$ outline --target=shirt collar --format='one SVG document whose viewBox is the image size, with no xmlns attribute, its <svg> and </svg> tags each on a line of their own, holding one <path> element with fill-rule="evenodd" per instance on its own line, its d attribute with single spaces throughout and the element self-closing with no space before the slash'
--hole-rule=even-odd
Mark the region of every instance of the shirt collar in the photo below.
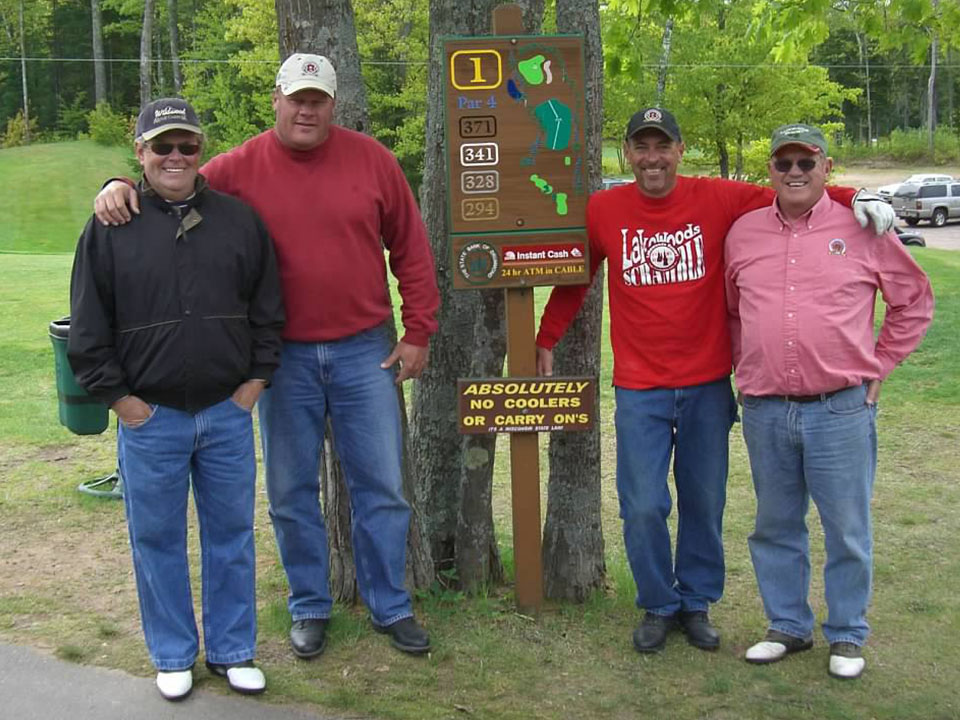
<svg viewBox="0 0 960 720">
<path fill-rule="evenodd" d="M 829 213 L 832 202 L 825 190 L 820 199 L 816 202 L 812 208 L 799 218 L 791 221 L 781 213 L 776 199 L 772 202 L 771 211 L 776 221 L 780 223 L 780 229 L 791 228 L 797 226 L 801 226 L 808 230 L 821 226 L 824 223 L 826 215 Z"/>
</svg>

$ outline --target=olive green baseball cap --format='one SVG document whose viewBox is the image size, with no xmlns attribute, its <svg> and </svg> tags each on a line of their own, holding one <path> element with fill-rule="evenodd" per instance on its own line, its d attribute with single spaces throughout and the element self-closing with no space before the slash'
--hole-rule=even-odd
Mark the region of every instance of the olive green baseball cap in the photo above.
<svg viewBox="0 0 960 720">
<path fill-rule="evenodd" d="M 773 133 L 771 139 L 771 156 L 775 154 L 783 147 L 793 144 L 801 146 L 813 153 L 820 152 L 825 156 L 827 155 L 827 142 L 821 130 L 813 126 L 795 123 L 780 126 Z"/>
</svg>

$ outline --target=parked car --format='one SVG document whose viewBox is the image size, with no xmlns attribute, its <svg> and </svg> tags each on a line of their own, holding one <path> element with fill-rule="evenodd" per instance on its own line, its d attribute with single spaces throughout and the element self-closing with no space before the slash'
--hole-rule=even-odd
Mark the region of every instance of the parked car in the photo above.
<svg viewBox="0 0 960 720">
<path fill-rule="evenodd" d="M 602 177 L 602 189 L 604 190 L 621 185 L 633 183 L 635 178 L 629 177 Z"/>
<path fill-rule="evenodd" d="M 894 195 L 892 205 L 897 216 L 905 220 L 909 226 L 915 226 L 922 220 L 927 220 L 936 227 L 942 227 L 948 219 L 960 218 L 960 183 L 948 183 L 938 182 L 918 185 L 910 184 L 903 184 Z"/>
<path fill-rule="evenodd" d="M 905 230 L 898 226 L 894 226 L 894 230 L 902 244 L 906 246 L 913 246 L 926 247 L 926 242 L 922 235 L 913 230 Z"/>
<path fill-rule="evenodd" d="M 904 182 L 886 185 L 878 188 L 877 193 L 881 198 L 888 203 L 892 203 L 892 198 L 901 186 L 907 184 L 918 185 L 933 182 L 944 183 L 948 183 L 954 180 L 952 176 L 945 174 L 936 173 L 932 174 L 916 174 L 909 176 Z"/>
</svg>

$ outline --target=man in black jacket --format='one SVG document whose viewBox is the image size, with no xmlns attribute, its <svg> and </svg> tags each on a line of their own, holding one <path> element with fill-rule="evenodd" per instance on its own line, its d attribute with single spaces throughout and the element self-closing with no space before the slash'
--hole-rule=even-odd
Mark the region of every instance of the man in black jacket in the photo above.
<svg viewBox="0 0 960 720">
<path fill-rule="evenodd" d="M 280 334 L 284 320 L 280 287 L 272 242 L 256 214 L 239 200 L 210 190 L 198 172 L 203 137 L 193 108 L 181 99 L 160 99 L 144 107 L 137 121 L 136 153 L 144 174 L 139 186 L 142 213 L 127 225 L 106 228 L 91 217 L 77 245 L 71 287 L 71 329 L 67 353 L 80 385 L 114 409 L 119 419 L 118 450 L 143 630 L 162 696 L 177 700 L 189 694 L 199 641 L 193 610 L 186 550 L 186 510 L 191 479 L 199 521 L 203 580 L 203 618 L 207 666 L 239 692 L 256 693 L 266 688 L 263 674 L 254 664 L 256 633 L 253 520 L 256 471 L 251 410 L 279 362 Z"/>
</svg>

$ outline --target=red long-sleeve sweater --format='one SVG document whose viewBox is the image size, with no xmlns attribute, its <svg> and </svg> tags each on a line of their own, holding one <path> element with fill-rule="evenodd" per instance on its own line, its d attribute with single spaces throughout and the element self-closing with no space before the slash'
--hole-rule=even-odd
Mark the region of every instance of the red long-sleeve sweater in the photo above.
<svg viewBox="0 0 960 720">
<path fill-rule="evenodd" d="M 416 203 L 395 157 L 374 138 L 334 125 L 326 141 L 310 151 L 295 151 L 282 146 L 272 128 L 208 162 L 200 169 L 212 188 L 238 197 L 256 209 L 274 239 L 287 319 L 283 335 L 286 340 L 317 342 L 342 338 L 378 325 L 391 314 L 383 248 L 389 250 L 390 269 L 398 280 L 405 342 L 424 347 L 437 326 L 435 316 L 439 301 L 432 254 Z"/>
<path fill-rule="evenodd" d="M 725 306 L 723 264 L 725 235 L 734 221 L 743 213 L 772 204 L 775 194 L 772 189 L 728 180 L 678 176 L 675 188 L 664 198 L 651 198 L 641 193 L 635 183 L 595 193 L 587 204 L 591 281 L 602 261 L 607 258 L 611 342 L 614 356 L 613 385 L 630 389 L 673 388 L 708 382 L 730 375 L 732 362 Z M 552 292 L 541 321 L 536 344 L 551 349 L 562 336 L 580 308 L 589 286 L 558 286 Z M 829 195 L 848 206 L 855 192 L 848 188 L 828 188 Z"/>
</svg>

